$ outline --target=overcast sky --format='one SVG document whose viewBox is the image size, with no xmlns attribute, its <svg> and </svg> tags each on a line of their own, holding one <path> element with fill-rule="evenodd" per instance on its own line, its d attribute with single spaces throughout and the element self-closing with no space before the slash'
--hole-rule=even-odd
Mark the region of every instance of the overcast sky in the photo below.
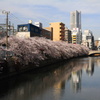
<svg viewBox="0 0 100 100">
<path fill-rule="evenodd" d="M 12 24 L 19 24 L 28 23 L 28 20 L 32 20 L 34 24 L 34 22 L 41 22 L 43 23 L 43 27 L 49 27 L 49 23 L 52 22 L 61 22 L 65 23 L 66 27 L 68 27 L 70 30 L 70 12 L 74 11 L 76 10 L 81 11 L 82 30 L 83 32 L 86 29 L 88 29 L 92 31 L 95 38 L 96 39 L 98 39 L 100 36 L 100 0 L 0 0 L 0 16 L 2 16 L 2 10 L 10 11 L 9 18 L 10 21 L 14 23 Z M 3 13 L 3 17 L 0 17 L 0 20 L 2 23 L 1 18 L 2 20 L 4 19 L 4 15 Z M 19 23 L 18 22 L 19 20 Z"/>
</svg>

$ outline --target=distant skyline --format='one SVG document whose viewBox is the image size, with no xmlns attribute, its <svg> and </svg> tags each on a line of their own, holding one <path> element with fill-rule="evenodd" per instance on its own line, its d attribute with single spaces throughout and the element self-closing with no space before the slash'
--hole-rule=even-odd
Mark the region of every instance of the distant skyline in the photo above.
<svg viewBox="0 0 100 100">
<path fill-rule="evenodd" d="M 2 15 L 2 10 L 10 11 L 10 15 L 11 13 L 9 20 L 15 24 L 16 22 L 16 26 L 18 24 L 28 23 L 28 20 L 32 20 L 34 24 L 34 22 L 39 22 L 43 23 L 43 27 L 48 27 L 50 22 L 61 22 L 65 23 L 66 27 L 68 27 L 70 30 L 70 12 L 74 11 L 76 10 L 81 11 L 81 19 L 82 25 L 81 23 L 82 31 L 82 32 L 87 29 L 92 31 L 94 36 L 95 40 L 99 38 L 100 36 L 100 0 L 23 0 L 25 1 L 21 0 L 0 0 L 0 16 L 3 16 Z M 20 21 L 19 22 L 14 19 L 15 18 L 16 18 Z M 0 23 L 3 18 L 1 17 L 0 18 Z"/>
</svg>

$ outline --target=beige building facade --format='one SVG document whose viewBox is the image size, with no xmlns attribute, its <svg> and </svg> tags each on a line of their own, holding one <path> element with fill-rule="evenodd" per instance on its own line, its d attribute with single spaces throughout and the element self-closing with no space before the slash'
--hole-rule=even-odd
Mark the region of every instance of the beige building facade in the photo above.
<svg viewBox="0 0 100 100">
<path fill-rule="evenodd" d="M 54 41 L 61 41 L 59 40 L 64 41 L 65 39 L 65 24 L 61 22 L 52 22 L 54 23 L 50 23 L 50 27 L 53 28 L 52 39 Z"/>
</svg>

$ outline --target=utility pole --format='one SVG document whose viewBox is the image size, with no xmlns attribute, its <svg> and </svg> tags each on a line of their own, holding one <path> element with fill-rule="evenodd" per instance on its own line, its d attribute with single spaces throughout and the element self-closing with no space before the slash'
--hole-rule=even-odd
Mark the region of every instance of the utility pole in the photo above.
<svg viewBox="0 0 100 100">
<path fill-rule="evenodd" d="M 6 14 L 6 46 L 8 50 L 8 14 L 11 12 L 3 10 L 2 13 L 5 14 Z"/>
<path fill-rule="evenodd" d="M 14 24 L 12 24 L 13 30 L 13 36 L 14 34 Z"/>
</svg>

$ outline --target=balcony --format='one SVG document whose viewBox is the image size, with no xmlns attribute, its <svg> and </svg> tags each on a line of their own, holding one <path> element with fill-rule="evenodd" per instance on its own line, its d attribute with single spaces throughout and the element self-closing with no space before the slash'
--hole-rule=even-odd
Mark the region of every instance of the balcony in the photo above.
<svg viewBox="0 0 100 100">
<path fill-rule="evenodd" d="M 62 27 L 61 25 L 60 29 L 65 30 L 65 27 Z"/>
<path fill-rule="evenodd" d="M 65 39 L 66 38 L 62 37 L 59 39 L 64 41 Z"/>
<path fill-rule="evenodd" d="M 65 34 L 61 33 L 60 36 L 65 36 Z"/>
</svg>

